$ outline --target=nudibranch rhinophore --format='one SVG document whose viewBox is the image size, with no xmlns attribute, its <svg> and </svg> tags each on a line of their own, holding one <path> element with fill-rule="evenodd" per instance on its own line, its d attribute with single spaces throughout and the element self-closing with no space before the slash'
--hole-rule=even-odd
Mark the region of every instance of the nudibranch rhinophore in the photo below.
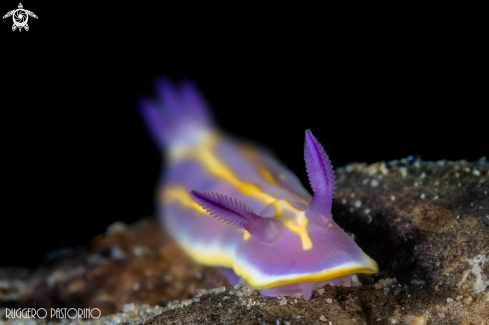
<svg viewBox="0 0 489 325">
<path fill-rule="evenodd" d="M 322 146 L 310 131 L 306 129 L 304 155 L 308 176 L 314 195 L 309 194 L 297 177 L 268 152 L 249 143 L 240 141 L 224 134 L 213 125 L 206 101 L 190 81 L 183 81 L 177 89 L 167 79 L 160 79 L 155 83 L 160 96 L 156 100 L 142 99 L 138 105 L 151 137 L 165 154 L 166 166 L 157 190 L 157 207 L 161 221 L 174 239 L 195 261 L 208 265 L 221 267 L 236 280 L 245 281 L 249 286 L 260 290 L 261 294 L 270 296 L 303 294 L 305 299 L 309 299 L 314 288 L 328 284 L 340 286 L 353 280 L 357 282 L 356 273 L 375 273 L 379 271 L 376 262 L 364 253 L 356 244 L 332 219 L 331 210 L 336 181 L 332 165 Z"/>
</svg>

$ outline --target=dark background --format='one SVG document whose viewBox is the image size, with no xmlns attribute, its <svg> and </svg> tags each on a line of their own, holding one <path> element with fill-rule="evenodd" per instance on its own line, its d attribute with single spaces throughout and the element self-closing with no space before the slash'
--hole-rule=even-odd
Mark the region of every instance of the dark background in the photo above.
<svg viewBox="0 0 489 325">
<path fill-rule="evenodd" d="M 433 24 L 430 19 L 393 17 L 391 21 L 359 20 L 348 10 L 341 12 L 316 13 L 314 8 L 269 10 L 248 9 L 240 19 L 231 8 L 217 20 L 195 7 L 174 9 L 165 4 L 158 6 L 140 3 L 132 7 L 61 8 L 45 7 L 37 2 L 23 3 L 25 8 L 37 13 L 39 19 L 29 18 L 29 32 L 11 32 L 11 18 L 0 21 L 1 52 L 0 125 L 1 143 L 0 188 L 0 266 L 37 266 L 49 250 L 82 245 L 116 221 L 132 222 L 153 213 L 153 192 L 160 165 L 158 152 L 147 135 L 135 107 L 137 96 L 153 95 L 153 78 L 165 74 L 177 82 L 181 76 L 193 78 L 213 107 L 216 120 L 224 130 L 267 146 L 307 184 L 302 153 L 304 130 L 310 128 L 322 143 L 336 167 L 355 161 L 376 162 L 420 155 L 423 160 L 476 160 L 487 154 L 487 74 L 485 44 L 475 32 L 479 26 L 463 24 L 451 19 Z M 1 4 L 1 15 L 17 7 L 17 2 Z"/>
</svg>

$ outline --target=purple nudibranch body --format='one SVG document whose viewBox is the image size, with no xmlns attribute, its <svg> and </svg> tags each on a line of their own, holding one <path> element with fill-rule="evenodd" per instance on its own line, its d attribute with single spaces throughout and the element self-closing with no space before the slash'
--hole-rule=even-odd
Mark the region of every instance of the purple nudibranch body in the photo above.
<svg viewBox="0 0 489 325">
<path fill-rule="evenodd" d="M 207 103 L 190 81 L 184 81 L 177 89 L 167 79 L 160 79 L 155 83 L 160 95 L 157 100 L 142 99 L 139 108 L 150 134 L 166 157 L 166 168 L 162 173 L 157 193 L 157 207 L 159 216 L 169 233 L 190 256 L 200 263 L 225 268 L 230 277 L 244 282 L 270 296 L 304 294 L 305 300 L 309 299 L 314 288 L 326 284 L 341 286 L 344 282 L 358 284 L 355 273 L 377 273 L 378 267 L 332 219 L 331 209 L 336 180 L 332 165 L 325 151 L 310 130 L 306 130 L 304 154 L 308 176 L 314 195 L 310 195 L 295 175 L 286 168 L 268 152 L 249 143 L 235 139 L 225 134 L 214 126 Z"/>
</svg>

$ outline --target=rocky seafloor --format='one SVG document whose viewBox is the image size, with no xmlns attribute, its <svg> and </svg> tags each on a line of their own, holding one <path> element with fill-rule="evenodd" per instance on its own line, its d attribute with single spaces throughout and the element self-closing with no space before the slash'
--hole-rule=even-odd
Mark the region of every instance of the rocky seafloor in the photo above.
<svg viewBox="0 0 489 325">
<path fill-rule="evenodd" d="M 121 324 L 335 324 L 489 324 L 489 200 L 489 165 L 484 158 L 476 162 L 452 161 L 427 162 L 411 158 L 369 165 L 356 163 L 337 170 L 338 182 L 333 208 L 333 219 L 354 237 L 359 246 L 380 265 L 377 275 L 358 275 L 362 287 L 338 287 L 326 286 L 316 291 L 308 302 L 301 297 L 265 297 L 246 286 L 230 287 L 227 281 L 216 269 L 194 264 L 152 218 L 130 225 L 116 223 L 110 226 L 105 234 L 96 237 L 85 246 L 75 250 L 62 250 L 49 255 L 43 264 L 35 270 L 15 268 L 0 268 L 0 324 L 43 324 L 48 320 L 5 319 L 6 308 L 99 308 L 103 316 L 98 319 L 84 320 L 61 319 L 60 323 Z"/>
</svg>

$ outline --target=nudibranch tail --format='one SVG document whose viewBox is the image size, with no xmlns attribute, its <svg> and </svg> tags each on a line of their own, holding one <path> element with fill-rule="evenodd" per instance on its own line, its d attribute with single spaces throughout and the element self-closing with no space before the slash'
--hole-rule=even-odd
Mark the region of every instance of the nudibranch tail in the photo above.
<svg viewBox="0 0 489 325">
<path fill-rule="evenodd" d="M 155 81 L 155 86 L 159 91 L 160 96 L 157 101 L 152 101 L 145 98 L 140 99 L 138 105 L 141 115 L 147 126 L 151 136 L 161 149 L 168 149 L 183 144 L 198 143 L 203 133 L 212 127 L 212 119 L 210 115 L 207 103 L 192 82 L 188 80 L 182 82 L 179 88 L 174 87 L 167 78 L 161 78 Z"/>
<path fill-rule="evenodd" d="M 201 124 L 206 125 L 212 125 L 213 123 L 210 109 L 206 99 L 201 94 L 198 89 L 191 80 L 186 79 L 182 82 L 181 87 L 181 91 L 182 95 L 185 100 L 185 104 L 188 108 L 189 113 L 192 114 L 194 119 L 200 121 Z"/>
<path fill-rule="evenodd" d="M 140 113 L 144 120 L 147 127 L 149 133 L 154 143 L 158 144 L 161 149 L 165 146 L 165 139 L 169 138 L 171 133 L 170 124 L 166 119 L 164 119 L 158 107 L 154 103 L 144 97 L 139 100 L 138 106 Z"/>
<path fill-rule="evenodd" d="M 247 206 L 240 201 L 215 193 L 200 192 L 193 190 L 190 195 L 198 204 L 210 214 L 226 223 L 239 229 L 244 229 L 249 232 L 252 236 L 265 243 L 273 243 L 278 239 L 283 231 L 284 226 L 280 220 L 258 216 Z"/>
<path fill-rule="evenodd" d="M 331 162 L 322 145 L 319 143 L 310 130 L 306 130 L 304 150 L 304 155 L 308 177 L 314 193 L 314 195 L 306 211 L 306 217 L 322 227 L 327 227 L 331 221 L 331 213 L 332 201 L 336 183 L 335 176 Z"/>
</svg>

